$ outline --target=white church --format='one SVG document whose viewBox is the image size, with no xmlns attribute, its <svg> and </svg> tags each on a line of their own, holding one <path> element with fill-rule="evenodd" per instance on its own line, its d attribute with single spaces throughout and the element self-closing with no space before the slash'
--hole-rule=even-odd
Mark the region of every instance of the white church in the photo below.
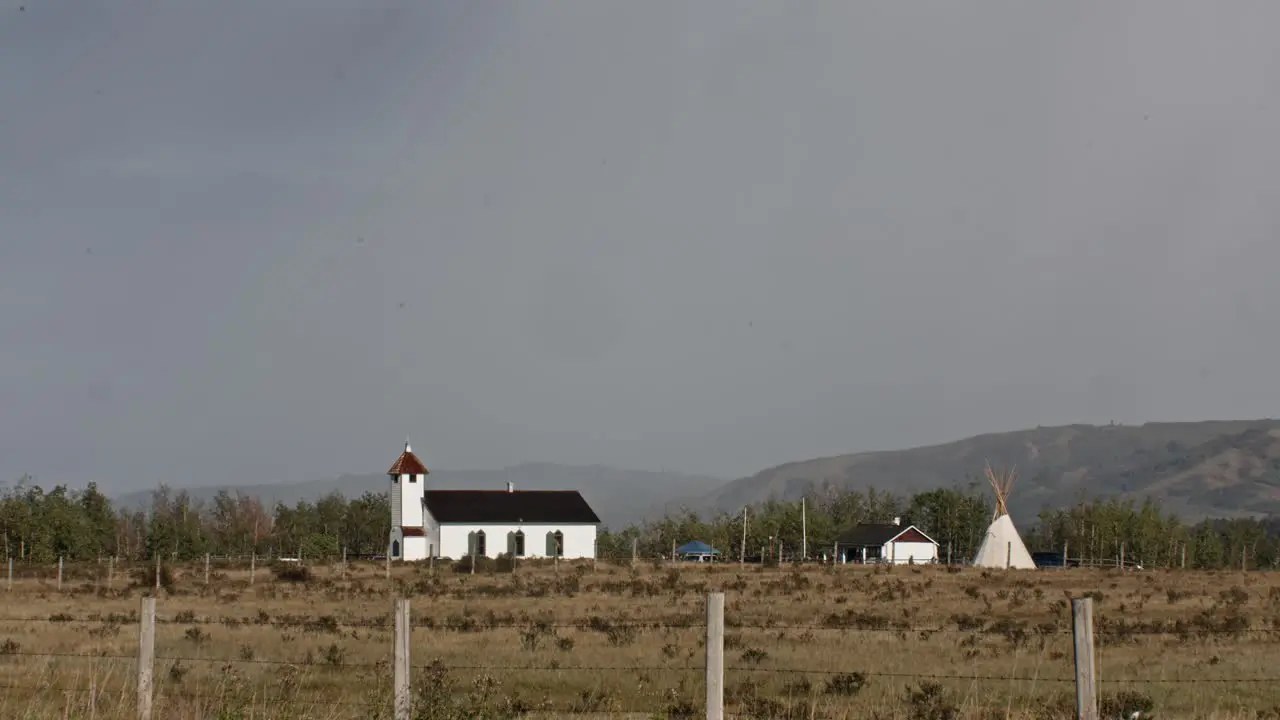
<svg viewBox="0 0 1280 720">
<path fill-rule="evenodd" d="M 509 483 L 505 490 L 426 490 L 428 470 L 406 441 L 403 452 L 389 468 L 391 513 L 390 555 L 393 560 L 418 561 L 431 557 L 458 559 L 474 555 L 495 558 L 502 554 L 522 558 L 560 557 L 566 559 L 594 558 L 599 518 L 577 490 L 536 491 L 516 490 Z"/>
</svg>

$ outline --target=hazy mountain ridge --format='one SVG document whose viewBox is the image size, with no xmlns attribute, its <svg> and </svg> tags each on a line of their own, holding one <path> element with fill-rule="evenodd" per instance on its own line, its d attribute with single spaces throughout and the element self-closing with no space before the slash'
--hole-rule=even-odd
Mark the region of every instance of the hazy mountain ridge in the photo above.
<svg viewBox="0 0 1280 720">
<path fill-rule="evenodd" d="M 1280 513 L 1280 420 L 1260 420 L 1146 423 L 1142 425 L 1072 425 L 983 434 L 948 443 L 900 450 L 866 452 L 788 463 L 727 484 L 689 506 L 700 511 L 732 511 L 773 498 L 795 500 L 811 489 L 865 490 L 870 487 L 901 493 L 915 493 L 980 478 L 986 462 L 1017 467 L 1018 477 L 1010 503 L 1012 513 L 1028 522 L 1043 507 L 1059 507 L 1092 497 L 1152 497 L 1188 518 Z"/>
<path fill-rule="evenodd" d="M 864 452 L 787 463 L 732 482 L 707 476 L 545 463 L 527 463 L 496 470 L 441 470 L 430 474 L 431 487 L 446 489 L 504 489 L 509 481 L 521 489 L 579 489 L 608 526 L 615 529 L 685 507 L 705 513 L 730 512 L 771 499 L 796 500 L 808 491 L 876 489 L 906 494 L 981 480 L 985 463 L 1017 467 L 1018 477 L 1009 506 L 1019 522 L 1030 522 L 1043 507 L 1060 507 L 1094 497 L 1154 498 L 1187 519 L 1280 514 L 1280 420 L 1257 420 L 1149 423 L 1141 425 L 1067 425 L 979 435 L 947 443 L 897 450 Z M 386 475 L 371 473 L 289 485 L 212 486 L 185 489 L 194 499 L 207 500 L 223 489 L 259 497 L 267 505 L 313 500 L 335 491 L 347 497 L 388 490 Z M 150 490 L 122 495 L 116 500 L 127 507 L 146 507 L 150 501 Z"/>
<path fill-rule="evenodd" d="M 597 465 L 577 466 L 548 463 L 526 463 L 496 470 L 433 470 L 428 477 L 429 487 L 437 489 L 505 489 L 508 481 L 518 489 L 537 490 L 578 489 L 608 527 L 617 528 L 666 513 L 725 484 L 723 478 L 667 472 L 628 470 Z M 301 500 L 313 501 L 335 491 L 350 499 L 366 492 L 386 493 L 389 488 L 387 475 L 379 473 L 370 473 L 285 485 L 208 486 L 172 489 L 184 490 L 195 500 L 209 500 L 222 490 L 259 497 L 269 508 L 279 501 L 291 506 Z M 120 495 L 115 501 L 127 507 L 148 507 L 152 492 L 148 490 Z"/>
</svg>

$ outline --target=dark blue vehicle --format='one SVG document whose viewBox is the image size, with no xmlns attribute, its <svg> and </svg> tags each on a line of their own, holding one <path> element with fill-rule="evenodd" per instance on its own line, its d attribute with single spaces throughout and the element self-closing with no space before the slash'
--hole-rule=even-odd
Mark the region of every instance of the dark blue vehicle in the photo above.
<svg viewBox="0 0 1280 720">
<path fill-rule="evenodd" d="M 1036 552 L 1032 554 L 1032 558 L 1038 568 L 1050 568 L 1073 567 L 1078 566 L 1079 563 L 1068 558 L 1064 564 L 1064 558 L 1062 552 Z"/>
</svg>

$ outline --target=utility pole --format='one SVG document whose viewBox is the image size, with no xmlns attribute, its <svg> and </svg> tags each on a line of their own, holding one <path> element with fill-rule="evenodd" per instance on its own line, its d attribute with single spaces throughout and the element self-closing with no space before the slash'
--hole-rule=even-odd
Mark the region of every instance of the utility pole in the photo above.
<svg viewBox="0 0 1280 720">
<path fill-rule="evenodd" d="M 743 518 L 742 537 L 740 555 L 740 565 L 745 565 L 745 545 L 747 536 L 748 514 L 747 508 L 744 506 L 743 513 Z"/>
<path fill-rule="evenodd" d="M 807 558 L 807 533 L 806 510 L 806 500 L 802 496 L 801 503 L 802 527 L 802 544 L 801 563 Z"/>
</svg>

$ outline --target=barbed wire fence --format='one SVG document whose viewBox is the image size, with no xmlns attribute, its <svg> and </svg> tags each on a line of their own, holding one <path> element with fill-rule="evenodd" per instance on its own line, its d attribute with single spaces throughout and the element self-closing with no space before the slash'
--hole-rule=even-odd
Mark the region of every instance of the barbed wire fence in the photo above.
<svg viewBox="0 0 1280 720">
<path fill-rule="evenodd" d="M 157 617 L 155 597 L 143 597 L 137 613 L 75 617 L 63 613 L 42 617 L 0 616 L 0 623 L 79 623 L 117 626 L 137 623 L 139 644 L 138 654 L 33 652 L 0 641 L 0 658 L 21 662 L 86 658 L 123 662 L 135 666 L 138 718 L 151 719 L 156 698 L 210 700 L 209 694 L 166 685 L 157 692 L 155 669 L 158 664 L 203 664 L 344 668 L 392 675 L 392 702 L 397 720 L 411 716 L 414 697 L 410 690 L 413 677 L 442 669 L 436 664 L 413 664 L 409 653 L 412 632 L 465 632 L 480 629 L 598 629 L 595 618 L 572 623 L 505 619 L 409 617 L 409 600 L 396 599 L 394 614 L 367 619 L 300 618 L 208 619 L 185 613 Z M 706 654 L 703 664 L 604 665 L 447 664 L 443 669 L 487 674 L 612 672 L 623 673 L 667 672 L 701 679 L 706 691 L 706 716 L 723 718 L 726 676 L 788 675 L 835 680 L 853 674 L 865 679 L 1007 683 L 1025 682 L 1075 686 L 1077 718 L 1098 719 L 1099 682 L 1097 677 L 1095 642 L 1122 643 L 1142 636 L 1176 636 L 1184 639 L 1257 636 L 1280 639 L 1280 624 L 1264 628 L 1190 621 L 1142 622 L 1122 618 L 1094 623 L 1092 597 L 1071 599 L 1072 624 L 1069 630 L 1058 626 L 1030 628 L 1034 636 L 1072 635 L 1072 656 L 1060 675 L 890 672 L 862 667 L 855 671 L 813 667 L 762 667 L 748 663 L 725 665 L 725 629 L 803 632 L 889 633 L 904 638 L 911 635 L 924 639 L 934 634 L 1015 633 L 1024 631 L 994 622 L 968 626 L 913 626 L 904 620 L 833 615 L 824 622 L 799 624 L 741 619 L 723 614 L 724 593 L 709 593 L 706 618 L 675 617 L 607 621 L 612 629 L 703 631 Z M 334 623 L 343 627 L 392 631 L 392 645 L 384 661 L 352 664 L 340 658 L 293 660 L 203 656 L 189 654 L 155 655 L 155 626 L 237 623 L 313 630 Z M 98 563 L 81 563 L 75 572 L 65 573 L 63 564 L 21 563 L 18 577 L 39 580 L 46 589 L 51 580 L 60 592 L 73 576 L 110 588 L 115 574 L 154 569 L 157 584 L 165 563 L 120 563 L 108 558 Z M 1209 677 L 1121 677 L 1106 677 L 1108 686 L 1233 685 L 1280 684 L 1280 677 L 1263 676 Z M 90 677 L 88 685 L 0 683 L 0 693 L 58 693 L 81 696 L 92 709 L 106 689 Z M 385 707 L 386 700 L 355 701 L 348 698 L 308 698 L 295 695 L 255 697 L 263 705 Z M 204 560 L 204 585 L 209 585 L 214 562 L 229 570 L 245 570 L 244 558 L 208 556 Z M 302 559 L 249 557 L 250 584 L 258 566 L 302 564 Z M 622 568 L 631 563 L 666 564 L 666 558 L 631 557 L 599 559 Z M 556 715 L 599 712 L 589 702 L 555 710 Z M 333 573 L 346 577 L 352 557 L 327 564 Z M 199 560 L 179 564 L 198 580 Z M 385 557 L 364 559 L 381 572 Z M 15 573 L 11 557 L 7 589 L 12 590 Z M 572 565 L 580 571 L 595 565 L 595 559 Z M 631 712 L 645 713 L 654 710 L 637 708 Z"/>
<path fill-rule="evenodd" d="M 623 567 L 641 565 L 710 564 L 716 567 L 809 567 L 823 565 L 936 565 L 954 567 L 969 567 L 968 558 L 948 550 L 929 561 L 896 560 L 886 557 L 864 560 L 841 553 L 842 544 L 838 543 L 831 547 L 810 546 L 803 553 L 780 543 L 754 548 L 749 552 L 727 552 L 710 558 L 690 559 L 679 554 L 675 543 L 666 549 L 641 548 L 638 538 L 633 538 L 629 549 L 595 547 L 590 557 L 558 557 L 534 554 L 512 557 L 507 551 L 471 556 L 426 558 L 424 564 L 443 566 L 458 563 L 504 561 L 515 564 L 575 564 L 587 562 L 593 567 L 600 565 Z M 234 570 L 249 570 L 281 563 L 318 567 L 344 566 L 356 562 L 391 567 L 391 561 L 402 562 L 386 552 L 350 552 L 347 547 L 308 557 L 301 548 L 291 551 L 270 547 L 264 552 L 181 554 L 175 551 L 145 557 L 133 555 L 99 555 L 95 561 L 80 558 L 73 564 L 108 569 L 151 565 L 188 566 L 203 561 L 206 567 Z M 1038 553 L 1053 556 L 1055 561 L 1041 568 L 1050 571 L 1071 568 L 1130 571 L 1144 568 L 1132 558 L 1126 559 L 1122 542 L 1117 557 L 1068 556 L 1064 548 L 1063 553 Z M 54 561 L 9 555 L 9 577 L 35 574 L 39 578 L 52 571 Z M 1187 569 L 1185 558 L 1181 565 L 1174 563 L 1159 568 L 1168 570 Z M 65 559 L 59 555 L 55 564 L 60 567 Z M 1243 560 L 1239 569 L 1250 569 Z"/>
<path fill-rule="evenodd" d="M 54 580 L 59 591 L 72 568 L 83 578 L 87 568 L 95 581 L 112 588 L 118 573 L 155 567 L 157 578 L 162 568 L 190 568 L 201 560 L 157 555 L 149 560 L 115 556 L 98 557 L 95 561 L 66 562 L 60 555 L 54 563 L 33 559 L 8 557 L 5 589 L 12 590 L 15 582 L 26 579 Z M 203 554 L 204 584 L 208 584 L 213 572 L 248 571 L 250 585 L 257 580 L 258 570 L 278 566 L 339 568 L 344 575 L 353 563 L 381 566 L 386 577 L 391 578 L 394 558 L 384 553 L 349 553 L 344 549 L 340 555 L 308 558 L 300 551 L 292 553 Z M 650 554 L 641 555 L 633 553 L 629 556 L 580 558 L 537 557 L 521 558 L 474 556 L 456 559 L 433 557 L 425 560 L 429 572 L 461 563 L 470 565 L 472 570 L 488 563 L 508 563 L 509 568 L 524 564 L 549 565 L 557 569 L 562 565 L 581 565 L 585 560 L 594 570 L 601 562 L 613 566 L 634 566 L 641 563 L 658 564 L 678 561 L 674 556 Z M 758 567 L 767 563 L 757 558 L 751 563 Z"/>
<path fill-rule="evenodd" d="M 726 677 L 769 674 L 823 678 L 829 683 L 854 675 L 867 679 L 1004 683 L 1021 682 L 1075 686 L 1077 718 L 1099 719 L 1095 641 L 1124 642 L 1143 636 L 1190 634 L 1197 638 L 1251 635 L 1280 637 L 1280 628 L 1178 627 L 1136 626 L 1119 621 L 1095 627 L 1092 597 L 1072 599 L 1072 629 L 1044 628 L 1035 631 L 1042 635 L 1072 635 L 1073 655 L 1060 674 L 1014 674 L 897 672 L 877 671 L 872 662 L 855 671 L 816 667 L 762 667 L 744 662 L 728 665 L 725 661 L 725 630 L 744 629 L 795 632 L 833 631 L 856 634 L 914 634 L 922 638 L 935 634 L 1007 633 L 997 622 L 980 629 L 936 626 L 926 628 L 837 626 L 830 623 L 799 624 L 735 621 L 724 613 L 725 593 L 706 593 L 703 623 L 688 617 L 609 622 L 608 630 L 701 630 L 705 654 L 702 662 L 639 665 L 546 665 L 505 663 L 449 664 L 412 662 L 411 641 L 414 632 L 473 632 L 478 628 L 461 621 L 440 623 L 429 616 L 413 621 L 408 598 L 396 598 L 390 616 L 344 620 L 293 617 L 230 619 L 196 618 L 188 612 L 158 617 L 156 597 L 142 597 L 137 612 L 78 617 L 62 614 L 43 616 L 0 615 L 0 624 L 65 623 L 120 626 L 130 622 L 137 625 L 138 653 L 27 651 L 10 642 L 0 643 L 0 659 L 16 661 L 111 660 L 135 667 L 137 718 L 151 720 L 157 697 L 213 700 L 210 694 L 166 686 L 157 694 L 156 668 L 198 664 L 295 667 L 317 666 L 341 670 L 361 670 L 392 677 L 391 703 L 396 720 L 412 718 L 415 697 L 411 689 L 415 676 L 449 670 L 502 675 L 513 673 L 677 673 L 703 679 L 706 717 L 724 718 Z M 210 657 L 195 653 L 155 654 L 157 626 L 189 626 L 238 624 L 309 630 L 372 629 L 391 631 L 391 645 L 384 660 L 352 663 L 340 657 L 299 660 L 240 657 Z M 1109 686 L 1276 684 L 1280 676 L 1220 677 L 1107 677 Z M 107 689 L 91 677 L 88 684 L 44 683 L 0 683 L 5 693 L 78 695 L 92 709 Z M 349 698 L 310 698 L 288 693 L 254 698 L 261 705 L 380 707 L 385 710 L 386 700 L 357 701 Z M 482 629 L 552 630 L 558 628 L 602 630 L 598 617 L 570 623 L 488 619 Z M 557 715 L 600 713 L 598 708 L 587 704 L 554 709 Z M 636 708 L 628 712 L 653 712 L 653 708 Z"/>
<path fill-rule="evenodd" d="M 163 568 L 179 568 L 198 573 L 201 560 L 158 555 L 149 560 L 113 556 L 99 557 L 94 561 L 66 562 L 60 555 L 55 564 L 39 560 L 8 557 L 5 589 L 12 590 L 16 580 L 52 580 L 60 592 L 73 573 L 81 580 L 88 578 L 109 589 L 113 588 L 118 575 L 155 568 L 154 581 L 160 583 Z M 463 567 L 472 573 L 495 570 L 510 572 L 527 565 L 549 567 L 558 572 L 561 568 L 612 567 L 708 565 L 704 563 L 686 561 L 674 553 L 640 553 L 633 542 L 631 554 L 597 555 L 587 558 L 482 556 L 466 556 L 459 558 L 430 557 L 420 563 L 432 574 L 442 569 Z M 349 553 L 344 549 L 340 556 L 307 557 L 300 551 L 292 553 L 203 554 L 203 582 L 207 586 L 215 572 L 247 572 L 249 585 L 255 584 L 261 570 L 276 567 L 296 567 L 336 569 L 344 577 L 354 564 L 380 568 L 387 579 L 392 577 L 394 567 L 401 563 L 385 553 L 365 554 Z M 762 555 L 735 561 L 714 562 L 714 567 L 772 567 L 781 568 L 837 564 L 830 557 L 818 556 L 802 561 Z"/>
</svg>

